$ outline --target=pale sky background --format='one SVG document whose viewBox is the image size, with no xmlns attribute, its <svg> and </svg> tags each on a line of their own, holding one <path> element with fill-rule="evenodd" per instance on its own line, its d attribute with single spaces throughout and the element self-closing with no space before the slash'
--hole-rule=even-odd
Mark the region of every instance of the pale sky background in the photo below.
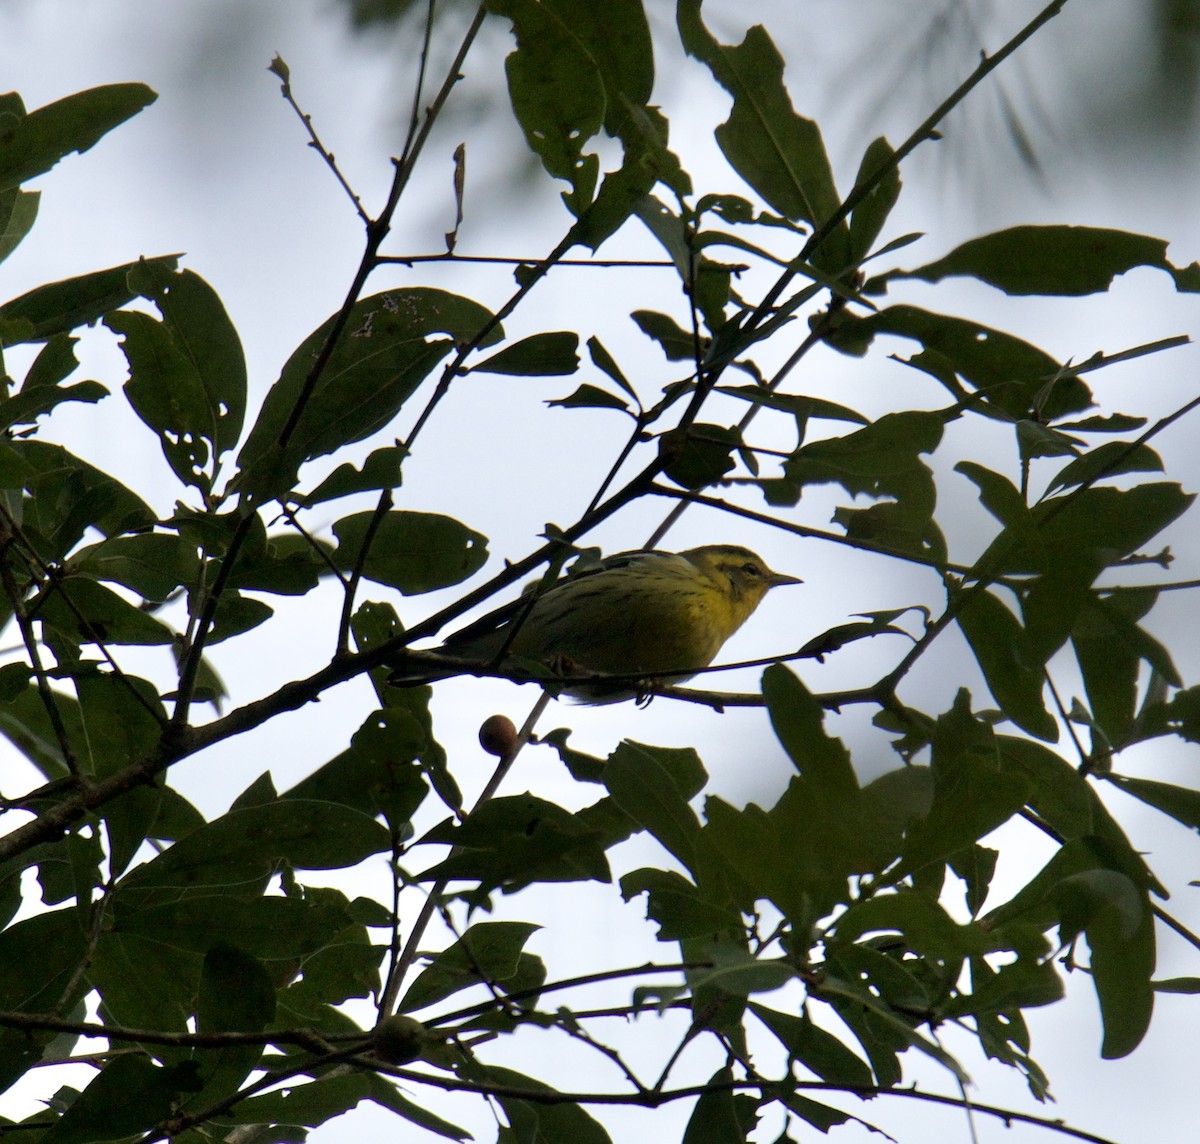
<svg viewBox="0 0 1200 1144">
<path fill-rule="evenodd" d="M 291 65 L 293 88 L 370 211 L 383 201 L 406 107 L 416 43 L 411 34 L 353 37 L 333 3 L 112 0 L 5 0 L 0 6 L 0 87 L 20 92 L 31 109 L 97 83 L 145 81 L 160 100 L 83 156 L 73 156 L 36 184 L 43 192 L 38 226 L 0 270 L 0 300 L 47 281 L 175 250 L 221 294 L 247 349 L 254 407 L 294 346 L 339 306 L 361 253 L 361 227 L 264 69 L 276 51 Z M 1123 117 L 1122 70 L 1144 45 L 1129 0 L 1074 0 L 1030 51 L 1000 74 L 1017 113 L 1037 128 L 1046 176 L 1034 178 L 1004 140 L 998 90 L 978 91 L 939 147 L 925 146 L 903 170 L 907 190 L 884 238 L 920 229 L 929 237 L 899 256 L 900 263 L 928 262 L 966 237 L 1015 223 L 1061 221 L 1118 227 L 1168 238 L 1177 265 L 1200 258 L 1194 186 L 1196 143 L 1182 136 L 1165 149 Z M 450 513 L 490 537 L 490 572 L 531 550 L 546 521 L 567 525 L 581 512 L 626 430 L 618 415 L 548 409 L 541 403 L 599 377 L 586 365 L 575 379 L 469 377 L 460 381 L 407 464 L 396 506 Z M 736 41 L 750 20 L 765 22 L 789 61 L 787 77 L 797 109 L 821 121 L 843 190 L 867 141 L 884 130 L 895 144 L 974 64 L 978 46 L 951 20 L 930 41 L 929 3 L 713 2 L 704 9 L 724 41 Z M 1126 1143 L 1193 1139 L 1195 998 L 1164 998 L 1143 1048 L 1124 1062 L 1098 1060 L 1099 1025 L 1090 984 L 1076 974 L 1066 1003 L 1031 1014 L 1034 1058 L 1047 1070 L 1058 1104 L 1037 1107 L 1014 1072 L 985 1063 L 963 1038 L 946 1039 L 975 1079 L 977 1100 L 1046 1115 Z M 423 172 L 398 215 L 388 253 L 436 253 L 453 220 L 450 153 L 468 140 L 466 212 L 459 253 L 541 256 L 566 226 L 553 190 L 530 181 L 514 193 L 510 155 L 524 156 L 517 127 L 489 106 L 509 40 L 501 21 L 425 155 Z M 939 599 L 935 578 L 695 511 L 667 539 L 668 548 L 720 540 L 747 543 L 807 584 L 774 594 L 726 652 L 730 661 L 789 650 L 851 613 Z M 1136 270 L 1102 299 L 1009 299 L 970 284 L 919 287 L 905 297 L 1006 328 L 1066 360 L 1198 330 L 1196 298 L 1177 298 L 1164 274 Z M 713 713 L 659 700 L 645 710 L 551 707 L 541 727 L 572 726 L 574 745 L 603 755 L 621 739 L 698 747 L 718 795 L 738 804 L 774 801 L 792 772 L 758 712 Z M 374 702 L 365 683 L 354 683 L 277 723 L 175 768 L 172 781 L 211 816 L 266 768 L 283 790 L 338 752 Z M 634 305 L 684 314 L 677 283 L 669 273 L 562 270 L 506 325 L 511 335 L 563 328 L 598 334 L 628 374 L 654 385 L 678 375 L 626 317 Z M 499 902 L 496 917 L 572 916 L 529 943 L 558 976 L 675 955 L 675 946 L 656 946 L 640 900 L 621 908 L 615 889 L 585 884 Z M 272 600 L 278 620 L 213 655 L 238 705 L 320 665 L 332 647 L 339 597 Z M 167 511 L 176 491 L 153 439 L 113 396 L 100 407 L 65 407 L 48 431 Z M 661 57 L 657 95 L 672 122 L 672 142 L 707 189 L 737 189 L 710 140 L 728 105 L 700 65 Z M 814 353 L 794 385 L 872 413 L 912 399 L 936 407 L 943 395 L 877 347 L 865 363 Z M 491 772 L 474 739 L 479 721 L 496 710 L 520 722 L 534 695 L 499 682 L 457 681 L 438 689 L 436 728 L 466 789 Z M 1104 408 L 1161 416 L 1196 394 L 1197 356 L 1191 347 L 1090 378 Z M 1195 927 L 1195 835 L 1105 794 L 1135 840 L 1180 889 L 1167 906 Z M 963 1114 L 888 1097 L 851 1108 L 905 1142 L 972 1140 Z M 396 267 L 377 272 L 369 291 L 405 284 L 440 285 L 496 307 L 512 289 L 507 270 Z M 571 1089 L 611 1080 L 594 1063 L 531 1033 L 507 1065 Z M 908 693 L 915 705 L 942 711 L 961 683 L 988 705 L 965 651 L 943 647 L 914 673 Z M 950 472 L 956 452 L 936 459 L 942 502 L 956 508 L 954 542 L 968 559 L 990 535 L 972 487 Z M 529 751 L 505 786 L 578 807 L 597 793 L 577 790 L 548 751 Z M 311 1135 L 317 1143 L 428 1136 L 367 1105 Z M 1154 622 L 1189 682 L 1200 677 L 1190 596 L 1177 592 Z M 800 669 L 814 691 L 861 684 L 873 656 L 897 654 L 883 641 Z M 600 1114 L 616 1140 L 678 1138 L 686 1107 Z M 860 712 L 829 719 L 867 778 L 897 763 Z M 592 541 L 612 551 L 641 545 L 664 511 L 648 503 L 599 528 Z M 1196 749 L 1169 746 L 1124 768 L 1195 785 Z M 1039 6 L 1023 2 L 972 6 L 991 49 Z M 1171 476 L 1199 488 L 1188 421 L 1158 440 Z M 118 390 L 124 364 L 104 331 L 84 334 L 85 368 Z M 487 1142 L 495 1132 L 481 1104 L 431 1099 L 431 1105 Z M 0 1097 L 0 1112 L 17 1117 L 61 1082 L 40 1076 Z M 980 1142 L 1056 1140 L 1055 1134 L 978 1117 Z M 1174 579 L 1194 578 L 1200 557 L 1191 526 L 1173 532 Z M 405 599 L 370 585 L 364 598 L 390 599 L 412 623 L 454 596 Z M 998 434 L 959 447 L 1012 472 L 1012 442 Z M 794 519 L 823 528 L 840 497 L 807 494 Z M 1030 837 L 1025 865 L 1004 869 L 997 888 L 1020 886 L 1049 854 Z M 1164 942 L 1157 976 L 1195 972 L 1196 953 Z M 618 871 L 662 860 L 656 846 L 638 840 L 613 854 Z M 622 1036 L 647 1062 L 662 1055 L 654 1019 Z M 633 225 L 601 255 L 658 256 Z M 358 874 L 354 892 L 389 894 L 383 859 Z M 950 1078 L 907 1057 L 923 1087 L 954 1094 Z M 686 1075 L 706 1077 L 719 1062 L 710 1049 L 695 1053 Z M 755 1138 L 773 1142 L 782 1123 L 771 1113 Z M 651 13 L 668 34 L 673 6 L 659 3 Z M 850 1126 L 830 1138 L 852 1144 L 869 1136 Z M 586 1001 L 628 997 L 624 984 Z M 730 689 L 754 686 L 751 675 L 727 679 Z M 334 505 L 325 524 L 359 506 Z"/>
</svg>

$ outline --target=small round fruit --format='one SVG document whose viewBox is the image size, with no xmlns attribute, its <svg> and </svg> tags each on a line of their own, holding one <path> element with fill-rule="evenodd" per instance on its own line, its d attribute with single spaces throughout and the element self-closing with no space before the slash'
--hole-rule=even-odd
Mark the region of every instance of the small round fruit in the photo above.
<svg viewBox="0 0 1200 1144">
<path fill-rule="evenodd" d="M 486 752 L 497 757 L 504 757 L 512 752 L 516 746 L 518 735 L 515 725 L 507 716 L 497 714 L 489 717 L 481 724 L 479 731 L 479 743 Z"/>
<path fill-rule="evenodd" d="M 384 1020 L 374 1031 L 373 1047 L 378 1056 L 388 1063 L 399 1065 L 409 1062 L 419 1057 L 427 1039 L 427 1031 L 422 1023 L 406 1015 L 393 1015 Z"/>
</svg>

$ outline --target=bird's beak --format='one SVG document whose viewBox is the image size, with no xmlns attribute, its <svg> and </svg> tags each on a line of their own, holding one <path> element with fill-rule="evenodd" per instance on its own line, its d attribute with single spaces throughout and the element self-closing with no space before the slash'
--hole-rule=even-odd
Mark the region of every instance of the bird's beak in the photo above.
<svg viewBox="0 0 1200 1144">
<path fill-rule="evenodd" d="M 800 584 L 804 582 L 802 579 L 782 573 L 772 571 L 768 570 L 767 576 L 768 582 L 768 586 L 772 588 L 778 586 Z"/>
</svg>

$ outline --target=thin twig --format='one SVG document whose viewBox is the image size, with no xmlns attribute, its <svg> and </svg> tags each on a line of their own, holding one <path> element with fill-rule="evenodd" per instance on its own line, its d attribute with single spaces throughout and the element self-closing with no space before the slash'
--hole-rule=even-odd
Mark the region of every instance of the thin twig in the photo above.
<svg viewBox="0 0 1200 1144">
<path fill-rule="evenodd" d="M 434 883 L 427 895 L 401 954 L 392 965 L 378 1004 L 379 1022 L 386 1020 L 394 1011 L 404 979 L 417 957 L 419 945 L 451 879 L 444 875 Z M 501 757 L 491 777 L 474 804 L 470 813 L 474 813 L 490 800 L 508 773 L 520 752 L 532 736 L 537 722 L 552 696 L 544 691 L 535 704 L 521 729 L 511 750 Z M 451 849 L 451 857 L 458 851 L 458 847 Z"/>
<path fill-rule="evenodd" d="M 0 579 L 21 633 L 34 675 L 39 696 L 58 744 L 63 763 L 69 773 L 78 778 L 81 772 L 54 692 L 50 685 L 39 651 L 39 643 L 20 591 L 16 583 L 6 552 L 0 552 Z M 5 548 L 10 550 L 13 543 L 11 536 Z"/>
<path fill-rule="evenodd" d="M 336 646 L 338 656 L 344 656 L 349 650 L 349 636 L 356 594 L 375 537 L 387 513 L 394 504 L 391 489 L 383 489 L 364 534 L 362 542 L 349 578 L 344 583 L 343 602 Z"/>
</svg>

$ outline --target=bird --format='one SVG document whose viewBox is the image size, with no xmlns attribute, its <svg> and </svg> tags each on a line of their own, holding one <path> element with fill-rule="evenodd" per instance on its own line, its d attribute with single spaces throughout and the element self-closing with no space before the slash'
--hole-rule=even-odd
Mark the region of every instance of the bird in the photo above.
<svg viewBox="0 0 1200 1144">
<path fill-rule="evenodd" d="M 449 637 L 434 654 L 468 662 L 446 671 L 412 664 L 399 666 L 388 679 L 396 686 L 410 686 L 468 672 L 472 663 L 529 672 L 540 679 L 547 671 L 567 680 L 561 692 L 591 705 L 643 697 L 655 683 L 682 683 L 707 666 L 773 587 L 803 582 L 796 577 L 772 571 L 761 557 L 744 547 L 716 543 L 679 552 L 644 550 L 619 553 L 556 581 L 542 591 L 537 587 Z"/>
</svg>

